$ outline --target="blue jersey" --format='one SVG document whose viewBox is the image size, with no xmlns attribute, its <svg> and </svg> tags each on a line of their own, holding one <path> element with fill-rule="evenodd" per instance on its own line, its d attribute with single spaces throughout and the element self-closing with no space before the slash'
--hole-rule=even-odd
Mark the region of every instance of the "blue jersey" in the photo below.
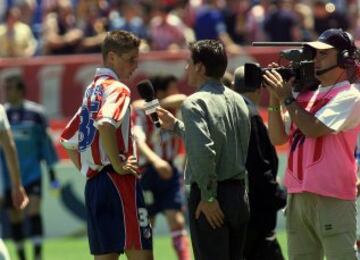
<svg viewBox="0 0 360 260">
<path fill-rule="evenodd" d="M 16 145 L 20 167 L 21 177 L 23 185 L 26 186 L 41 178 L 41 161 L 45 161 L 49 167 L 54 165 L 58 160 L 56 152 L 50 137 L 47 132 L 47 121 L 41 106 L 31 101 L 24 101 L 22 105 L 17 107 L 11 106 L 8 104 L 4 104 Z M 9 175 L 5 165 L 5 163 L 2 164 L 3 169 L 5 184 L 8 189 L 10 186 Z M 2 161 L 4 157 L 2 153 Z"/>
</svg>

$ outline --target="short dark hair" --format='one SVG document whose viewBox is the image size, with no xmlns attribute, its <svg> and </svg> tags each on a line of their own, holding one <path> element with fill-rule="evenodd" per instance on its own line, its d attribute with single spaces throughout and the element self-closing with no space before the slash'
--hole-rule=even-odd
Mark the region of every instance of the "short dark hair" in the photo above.
<svg viewBox="0 0 360 260">
<path fill-rule="evenodd" d="M 169 74 L 170 75 L 155 75 L 150 78 L 150 80 L 154 88 L 155 93 L 157 93 L 159 91 L 166 91 L 169 87 L 171 82 L 177 82 L 178 79 L 173 75 Z"/>
<path fill-rule="evenodd" d="M 26 87 L 25 83 L 23 79 L 20 75 L 12 75 L 5 78 L 4 81 L 6 85 L 10 85 L 14 86 L 20 91 L 25 95 Z"/>
<path fill-rule="evenodd" d="M 224 45 L 220 42 L 216 40 L 201 40 L 188 45 L 191 52 L 191 57 L 194 64 L 201 62 L 205 67 L 205 75 L 210 77 L 219 79 L 223 77 L 227 67 L 227 56 Z"/>
<path fill-rule="evenodd" d="M 108 32 L 103 42 L 102 47 L 102 54 L 104 61 L 106 58 L 107 54 L 111 51 L 116 53 L 120 55 L 124 53 L 126 53 L 134 49 L 139 47 L 140 43 L 140 39 L 132 33 L 126 31 L 120 30 L 116 30 L 114 31 Z"/>
</svg>

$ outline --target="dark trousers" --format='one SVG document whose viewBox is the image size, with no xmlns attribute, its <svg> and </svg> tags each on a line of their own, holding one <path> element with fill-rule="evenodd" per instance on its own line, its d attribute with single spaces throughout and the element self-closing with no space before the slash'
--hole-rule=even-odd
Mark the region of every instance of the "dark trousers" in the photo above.
<svg viewBox="0 0 360 260">
<path fill-rule="evenodd" d="M 281 248 L 276 238 L 274 233 L 270 234 L 269 233 L 265 233 L 261 230 L 258 229 L 258 227 L 250 225 L 247 230 L 247 237 L 245 249 L 245 260 L 284 260 L 284 257 L 282 253 Z M 268 237 L 272 235 L 274 237 L 271 239 L 265 239 Z"/>
<path fill-rule="evenodd" d="M 192 243 L 194 254 L 196 260 L 242 260 L 246 235 L 246 226 L 249 219 L 249 206 L 248 197 L 243 182 L 239 181 L 225 181 L 218 183 L 217 199 L 224 214 L 224 225 L 219 228 L 213 229 L 207 221 L 205 216 L 201 213 L 199 219 L 195 219 L 195 212 L 201 198 L 200 191 L 196 184 L 192 184 L 188 201 L 189 214 L 190 214 L 189 220 Z"/>
</svg>

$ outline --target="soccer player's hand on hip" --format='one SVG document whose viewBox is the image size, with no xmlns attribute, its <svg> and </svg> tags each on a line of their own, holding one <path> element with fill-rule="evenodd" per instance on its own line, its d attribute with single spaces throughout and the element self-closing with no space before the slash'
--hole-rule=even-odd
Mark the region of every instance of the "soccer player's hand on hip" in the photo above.
<svg viewBox="0 0 360 260">
<path fill-rule="evenodd" d="M 137 177 L 139 177 L 138 167 L 137 162 L 137 160 L 135 156 L 129 156 L 125 161 L 121 163 L 120 167 L 114 167 L 114 169 L 119 175 L 123 175 L 130 174 L 134 175 Z"/>
<path fill-rule="evenodd" d="M 176 119 L 176 118 L 172 113 L 167 110 L 157 106 L 156 111 L 161 122 L 161 128 L 169 130 L 173 130 Z"/>
<path fill-rule="evenodd" d="M 223 225 L 224 221 L 224 215 L 217 200 L 215 198 L 214 200 L 210 202 L 206 201 L 200 201 L 197 207 L 195 214 L 195 219 L 199 219 L 201 213 L 203 213 L 205 216 L 208 222 L 211 226 L 214 229 L 219 228 Z"/>
<path fill-rule="evenodd" d="M 160 177 L 161 178 L 165 180 L 170 179 L 172 176 L 172 169 L 170 164 L 166 161 L 161 159 L 162 160 L 156 160 L 156 161 L 153 165 Z"/>
<path fill-rule="evenodd" d="M 27 195 L 23 186 L 19 185 L 20 186 L 13 187 L 12 190 L 12 198 L 13 204 L 16 209 L 23 209 L 28 205 L 29 201 L 29 199 Z"/>
</svg>

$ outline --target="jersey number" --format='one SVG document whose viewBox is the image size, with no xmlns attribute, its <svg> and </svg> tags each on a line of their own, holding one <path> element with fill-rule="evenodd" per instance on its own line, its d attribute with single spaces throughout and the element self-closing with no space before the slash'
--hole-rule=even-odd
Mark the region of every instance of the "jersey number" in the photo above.
<svg viewBox="0 0 360 260">
<path fill-rule="evenodd" d="M 98 112 L 99 104 L 100 103 L 95 101 L 91 103 L 90 107 L 83 106 L 80 115 L 79 137 L 79 151 L 83 151 L 92 144 L 93 141 L 95 136 L 96 130 L 94 126 L 94 120 L 92 117 L 93 114 Z"/>
<path fill-rule="evenodd" d="M 140 227 L 144 227 L 148 226 L 149 223 L 148 218 L 148 213 L 146 209 L 147 208 L 138 208 L 139 222 Z"/>
</svg>

